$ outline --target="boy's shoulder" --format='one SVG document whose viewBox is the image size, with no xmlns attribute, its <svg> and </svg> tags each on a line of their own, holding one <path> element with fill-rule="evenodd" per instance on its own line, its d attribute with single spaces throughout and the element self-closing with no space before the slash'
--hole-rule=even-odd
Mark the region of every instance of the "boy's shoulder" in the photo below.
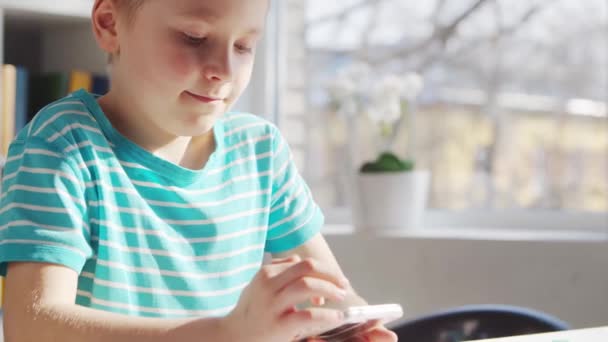
<svg viewBox="0 0 608 342">
<path fill-rule="evenodd" d="M 41 139 L 49 141 L 53 140 L 76 139 L 78 137 L 69 133 L 74 130 L 82 130 L 100 133 L 100 129 L 93 115 L 84 101 L 76 92 L 51 103 L 40 109 L 28 124 L 17 135 L 16 140 Z"/>
<path fill-rule="evenodd" d="M 278 129 L 275 124 L 260 116 L 254 114 L 243 112 L 229 112 L 224 115 L 221 121 L 225 138 L 232 140 L 240 140 L 263 137 L 269 137 L 269 139 L 274 139 L 278 133 Z"/>
</svg>

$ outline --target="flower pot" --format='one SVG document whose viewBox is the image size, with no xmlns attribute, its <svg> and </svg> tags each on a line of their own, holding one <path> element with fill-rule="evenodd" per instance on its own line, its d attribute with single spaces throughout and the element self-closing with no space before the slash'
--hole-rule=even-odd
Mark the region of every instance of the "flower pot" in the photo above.
<svg viewBox="0 0 608 342">
<path fill-rule="evenodd" d="M 411 230 L 421 228 L 423 223 L 423 214 L 427 204 L 430 182 L 430 171 L 416 170 L 407 172 L 385 173 L 361 173 L 357 174 L 358 196 L 358 208 L 354 209 L 356 221 L 359 229 L 378 232 L 394 232 Z"/>
</svg>

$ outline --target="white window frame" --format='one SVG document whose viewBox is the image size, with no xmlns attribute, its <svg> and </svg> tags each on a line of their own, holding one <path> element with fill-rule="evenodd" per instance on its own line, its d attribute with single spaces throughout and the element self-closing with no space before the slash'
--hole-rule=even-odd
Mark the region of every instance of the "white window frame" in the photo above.
<svg viewBox="0 0 608 342">
<path fill-rule="evenodd" d="M 608 241 L 608 212 L 578 212 L 562 210 L 550 211 L 538 210 L 468 210 L 458 211 L 438 209 L 430 209 L 425 212 L 423 219 L 423 227 L 416 232 L 405 233 L 405 235 L 424 237 L 505 240 L 539 240 L 562 241 L 574 240 L 595 241 Z M 289 30 L 283 29 L 288 17 L 285 1 L 272 1 L 264 45 L 262 51 L 258 50 L 258 68 L 253 77 L 249 88 L 256 88 L 257 99 L 264 99 L 264 103 L 253 103 L 251 107 L 267 114 L 266 117 L 280 126 L 280 102 L 285 83 L 288 76 L 286 43 L 288 39 Z M 355 233 L 349 209 L 336 207 L 325 211 L 326 221 L 325 232 L 329 234 Z"/>
</svg>

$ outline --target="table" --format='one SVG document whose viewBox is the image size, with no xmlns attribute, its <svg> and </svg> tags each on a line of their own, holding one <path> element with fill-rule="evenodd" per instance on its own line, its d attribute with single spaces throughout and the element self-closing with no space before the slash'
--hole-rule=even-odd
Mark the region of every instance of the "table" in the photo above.
<svg viewBox="0 0 608 342">
<path fill-rule="evenodd" d="M 539 334 L 510 337 L 474 341 L 477 342 L 604 342 L 608 341 L 608 326 L 602 327 L 574 330 L 570 330 L 558 332 Z"/>
</svg>

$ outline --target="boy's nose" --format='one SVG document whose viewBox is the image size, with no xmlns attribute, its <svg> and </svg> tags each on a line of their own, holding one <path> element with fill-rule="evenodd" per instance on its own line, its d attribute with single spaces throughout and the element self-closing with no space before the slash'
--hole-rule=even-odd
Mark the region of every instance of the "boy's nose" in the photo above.
<svg viewBox="0 0 608 342">
<path fill-rule="evenodd" d="M 233 75 L 233 68 L 230 54 L 223 54 L 212 59 L 207 60 L 202 69 L 203 75 L 208 80 L 217 82 L 220 81 L 226 82 L 231 80 Z"/>
</svg>

